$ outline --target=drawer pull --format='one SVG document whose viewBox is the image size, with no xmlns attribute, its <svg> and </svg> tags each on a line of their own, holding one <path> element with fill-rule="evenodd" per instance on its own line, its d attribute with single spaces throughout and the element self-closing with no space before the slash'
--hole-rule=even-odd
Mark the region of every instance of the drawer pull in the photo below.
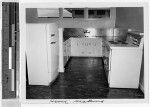
<svg viewBox="0 0 150 107">
<path fill-rule="evenodd" d="M 55 34 L 51 34 L 51 37 L 55 36 Z"/>
<path fill-rule="evenodd" d="M 57 42 L 51 42 L 51 44 L 55 44 Z"/>
</svg>

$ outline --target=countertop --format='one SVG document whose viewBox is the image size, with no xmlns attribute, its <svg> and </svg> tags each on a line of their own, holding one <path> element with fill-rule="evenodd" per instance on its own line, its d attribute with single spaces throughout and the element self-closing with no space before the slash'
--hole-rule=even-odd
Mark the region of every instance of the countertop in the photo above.
<svg viewBox="0 0 150 107">
<path fill-rule="evenodd" d="M 105 42 L 105 45 L 107 45 L 112 49 L 139 49 L 141 47 L 131 44 L 120 44 L 122 43 L 116 44 L 111 44 L 108 40 L 104 39 L 103 42 Z"/>
</svg>

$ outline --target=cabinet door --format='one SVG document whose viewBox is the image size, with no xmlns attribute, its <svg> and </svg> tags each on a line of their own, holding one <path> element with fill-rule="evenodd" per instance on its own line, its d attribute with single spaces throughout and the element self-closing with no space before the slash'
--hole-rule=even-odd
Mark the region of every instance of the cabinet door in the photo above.
<svg viewBox="0 0 150 107">
<path fill-rule="evenodd" d="M 26 42 L 27 40 L 26 45 L 27 43 L 26 47 L 27 63 L 28 72 L 29 80 L 29 84 L 34 85 L 48 85 L 49 83 L 48 78 L 48 74 L 47 57 L 47 49 L 46 45 L 47 47 L 46 40 L 46 24 L 27 24 L 27 31 Z"/>
<path fill-rule="evenodd" d="M 47 47 L 48 57 L 48 61 L 49 77 L 51 83 L 55 78 L 56 78 L 58 74 L 59 58 L 59 48 L 58 33 L 58 28 L 56 24 L 54 23 L 50 23 L 52 24 L 47 24 Z"/>
</svg>

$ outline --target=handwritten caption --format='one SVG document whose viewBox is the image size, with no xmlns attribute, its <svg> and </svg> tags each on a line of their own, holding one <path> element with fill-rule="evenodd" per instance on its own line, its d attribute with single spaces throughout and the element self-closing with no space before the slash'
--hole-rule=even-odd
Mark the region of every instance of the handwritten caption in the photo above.
<svg viewBox="0 0 150 107">
<path fill-rule="evenodd" d="M 104 100 L 95 100 L 91 99 L 87 100 L 80 99 L 82 100 L 60 100 L 56 99 L 58 100 L 52 99 L 48 102 L 51 103 L 58 103 L 56 104 L 62 103 L 66 104 L 73 103 L 104 103 Z"/>
</svg>

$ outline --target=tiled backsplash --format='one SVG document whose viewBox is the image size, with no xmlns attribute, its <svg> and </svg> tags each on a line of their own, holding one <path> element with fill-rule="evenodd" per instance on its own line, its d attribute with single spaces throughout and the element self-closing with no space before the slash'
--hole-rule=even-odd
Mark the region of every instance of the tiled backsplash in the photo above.
<svg viewBox="0 0 150 107">
<path fill-rule="evenodd" d="M 118 39 L 125 40 L 126 36 L 127 29 L 123 29 L 115 28 L 116 29 L 112 28 L 64 28 L 63 37 L 64 35 L 64 41 L 70 38 L 71 37 L 102 37 L 110 39 Z"/>
</svg>

